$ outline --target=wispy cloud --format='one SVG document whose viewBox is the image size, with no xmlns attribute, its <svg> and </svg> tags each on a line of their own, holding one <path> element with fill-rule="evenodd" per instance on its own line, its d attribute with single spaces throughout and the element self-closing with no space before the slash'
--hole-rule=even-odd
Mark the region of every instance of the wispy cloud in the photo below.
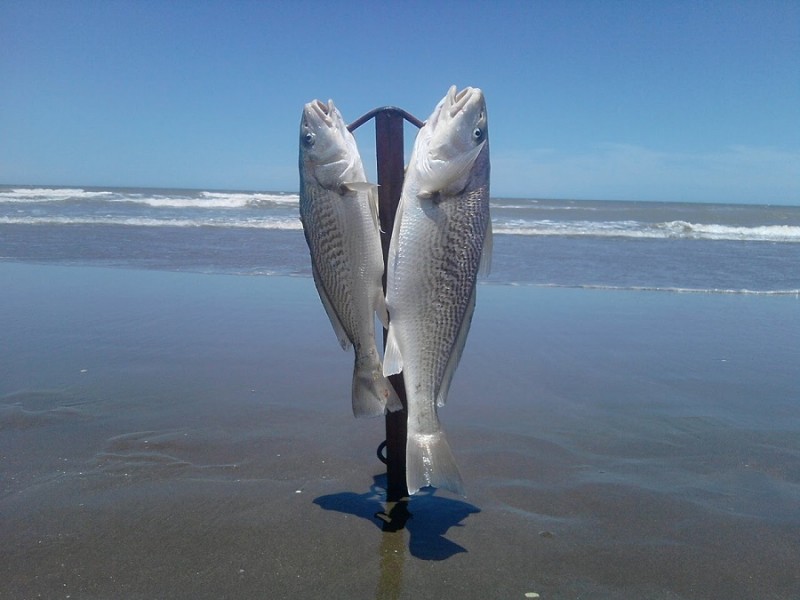
<svg viewBox="0 0 800 600">
<path fill-rule="evenodd" d="M 529 153 L 513 155 L 494 152 L 492 159 L 493 194 L 498 195 L 600 199 L 739 202 L 800 204 L 800 152 L 761 147 L 733 146 L 713 152 L 667 152 L 629 144 L 603 143 L 580 153 L 569 154 L 551 149 L 538 149 Z"/>
</svg>

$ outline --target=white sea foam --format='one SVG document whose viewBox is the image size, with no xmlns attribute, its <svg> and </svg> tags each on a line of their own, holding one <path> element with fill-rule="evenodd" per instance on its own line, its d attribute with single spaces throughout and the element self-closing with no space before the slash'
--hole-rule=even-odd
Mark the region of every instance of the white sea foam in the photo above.
<svg viewBox="0 0 800 600">
<path fill-rule="evenodd" d="M 230 203 L 236 206 L 240 206 L 264 204 L 271 204 L 293 206 L 299 205 L 299 194 L 251 193 L 234 193 L 212 192 L 202 192 L 202 197 L 213 201 L 218 201 L 222 203 Z"/>
<path fill-rule="evenodd" d="M 758 241 L 792 243 L 800 243 L 800 227 L 783 225 L 769 225 L 749 227 L 712 224 L 696 224 L 683 221 L 675 221 L 650 225 L 634 221 L 560 221 L 542 220 L 538 221 L 509 220 L 493 223 L 493 233 L 532 236 L 618 237 L 650 239 L 668 239 L 672 238 L 741 241 Z"/>
<path fill-rule="evenodd" d="M 283 206 L 299 206 L 299 196 L 295 194 L 289 194 L 228 192 L 211 192 L 203 191 L 196 197 L 164 196 L 160 195 L 130 200 L 154 207 L 223 209 L 278 205 Z"/>
<path fill-rule="evenodd" d="M 493 222 L 493 233 L 534 236 L 586 236 L 609 237 L 664 237 L 664 235 L 653 235 L 642 229 L 641 225 L 634 221 L 607 221 L 603 222 L 587 221 L 564 221 L 542 220 L 535 221 L 523 220 L 506 220 L 508 221 Z"/>
<path fill-rule="evenodd" d="M 70 199 L 93 198 L 106 198 L 115 195 L 110 191 L 87 191 L 83 189 L 73 188 L 16 188 L 11 190 L 0 191 L 0 202 L 22 202 L 26 203 L 37 202 L 57 202 Z"/>
<path fill-rule="evenodd" d="M 783 225 L 770 225 L 749 227 L 712 224 L 696 224 L 683 221 L 673 221 L 657 225 L 666 232 L 669 237 L 679 237 L 718 240 L 739 240 L 785 242 L 800 242 L 800 227 Z"/>
<path fill-rule="evenodd" d="M 173 193 L 129 192 L 121 190 L 115 191 L 89 191 L 77 188 L 15 188 L 15 189 L 0 191 L 0 203 L 32 203 L 73 201 L 98 199 L 108 202 L 124 202 L 145 205 L 156 208 L 196 208 L 217 209 L 265 206 L 297 206 L 299 202 L 299 195 L 291 193 L 227 192 L 212 192 L 206 191 L 190 194 L 178 192 Z"/>
<path fill-rule="evenodd" d="M 0 224 L 7 225 L 96 225 L 142 227 L 201 227 L 244 228 L 282 230 L 301 230 L 302 226 L 299 218 L 283 218 L 273 217 L 262 219 L 255 218 L 249 219 L 234 219 L 228 220 L 219 218 L 195 219 L 183 219 L 99 216 L 82 216 L 78 217 L 60 216 L 22 216 L 18 217 L 6 216 L 0 216 Z"/>
</svg>

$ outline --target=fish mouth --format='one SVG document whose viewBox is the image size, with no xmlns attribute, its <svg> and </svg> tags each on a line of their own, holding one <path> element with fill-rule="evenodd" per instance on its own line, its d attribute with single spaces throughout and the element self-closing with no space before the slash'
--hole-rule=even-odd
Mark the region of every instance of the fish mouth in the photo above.
<svg viewBox="0 0 800 600">
<path fill-rule="evenodd" d="M 466 87 L 460 91 L 453 84 L 439 104 L 426 124 L 428 130 L 423 152 L 427 155 L 428 160 L 440 163 L 453 163 L 456 156 L 464 156 L 464 165 L 471 165 L 485 144 L 486 126 L 485 99 L 480 88 Z"/>
<path fill-rule="evenodd" d="M 478 88 L 466 87 L 458 93 L 456 86 L 452 86 L 448 92 L 449 106 L 448 110 L 451 117 L 455 117 L 458 113 L 462 111 L 473 101 L 479 101 L 482 96 L 482 91 Z"/>
<path fill-rule="evenodd" d="M 334 125 L 332 115 L 334 114 L 335 108 L 332 100 L 329 100 L 327 104 L 319 100 L 314 100 L 306 105 L 309 116 L 318 118 L 328 126 L 330 127 Z"/>
<path fill-rule="evenodd" d="M 478 101 L 482 98 L 482 92 L 479 88 L 466 87 L 459 92 L 456 85 L 452 85 L 444 96 L 437 105 L 433 113 L 428 119 L 425 124 L 431 132 L 439 126 L 440 121 L 452 121 L 458 114 L 462 112 L 471 104 L 473 100 Z"/>
</svg>

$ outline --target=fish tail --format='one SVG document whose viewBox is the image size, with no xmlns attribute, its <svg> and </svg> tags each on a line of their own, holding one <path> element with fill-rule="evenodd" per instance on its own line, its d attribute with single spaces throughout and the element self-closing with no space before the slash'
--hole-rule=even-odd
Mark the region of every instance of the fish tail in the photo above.
<svg viewBox="0 0 800 600">
<path fill-rule="evenodd" d="M 451 450 L 443 432 L 439 431 L 433 434 L 409 433 L 407 442 L 406 457 L 406 475 L 409 494 L 413 495 L 423 487 L 431 486 L 448 490 L 465 497 L 463 482 Z"/>
<path fill-rule="evenodd" d="M 352 404 L 354 417 L 371 417 L 384 415 L 386 411 L 393 412 L 404 408 L 393 386 L 383 374 L 380 362 L 374 363 L 370 361 L 361 361 L 357 359 L 354 369 L 352 385 Z"/>
</svg>

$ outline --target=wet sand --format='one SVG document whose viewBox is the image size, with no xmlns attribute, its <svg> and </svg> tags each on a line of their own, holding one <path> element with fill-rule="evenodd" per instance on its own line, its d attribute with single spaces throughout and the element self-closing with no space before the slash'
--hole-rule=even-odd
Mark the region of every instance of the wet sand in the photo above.
<svg viewBox="0 0 800 600">
<path fill-rule="evenodd" d="M 0 598 L 522 598 L 621 598 L 676 599 L 735 598 L 790 599 L 800 597 L 800 384 L 796 347 L 800 334 L 800 300 L 785 298 L 481 286 L 472 330 L 442 418 L 469 493 L 467 499 L 431 490 L 395 506 L 384 503 L 382 468 L 374 453 L 383 436 L 383 420 L 353 420 L 349 406 L 352 357 L 339 349 L 310 279 L 213 275 L 0 263 L 3 297 L 0 330 Z"/>
</svg>

